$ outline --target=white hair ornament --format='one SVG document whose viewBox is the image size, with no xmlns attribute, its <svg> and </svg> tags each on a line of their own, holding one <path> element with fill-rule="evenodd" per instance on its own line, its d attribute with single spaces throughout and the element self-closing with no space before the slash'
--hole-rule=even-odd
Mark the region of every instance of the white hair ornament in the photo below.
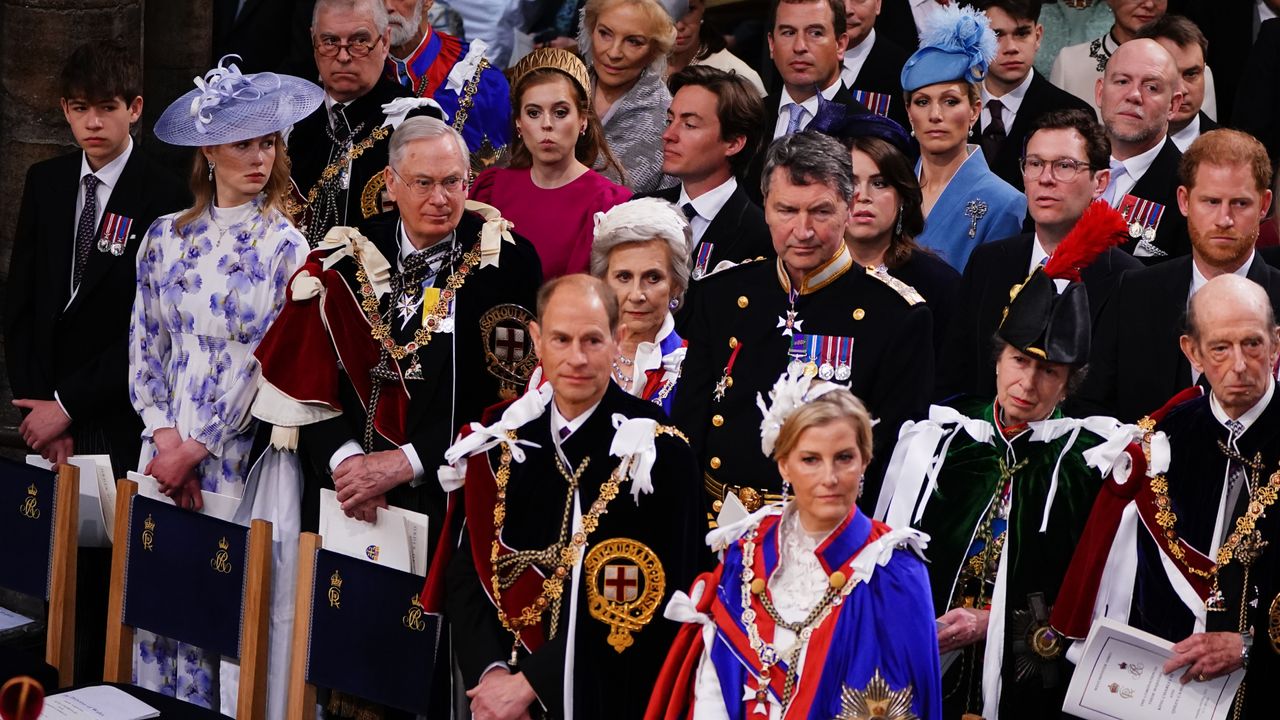
<svg viewBox="0 0 1280 720">
<path fill-rule="evenodd" d="M 799 408 L 831 392 L 845 388 L 841 385 L 824 381 L 814 385 L 815 377 L 804 374 L 802 367 L 789 368 L 780 377 L 768 394 L 772 404 L 767 405 L 761 395 L 757 393 L 757 404 L 763 415 L 761 426 L 761 449 L 766 456 L 772 456 L 778 436 L 786 420 Z"/>
</svg>

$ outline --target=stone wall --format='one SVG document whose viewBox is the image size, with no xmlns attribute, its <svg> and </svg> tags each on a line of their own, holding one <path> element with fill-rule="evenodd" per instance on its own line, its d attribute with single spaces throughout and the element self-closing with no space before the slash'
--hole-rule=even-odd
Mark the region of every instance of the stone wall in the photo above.
<svg viewBox="0 0 1280 720">
<path fill-rule="evenodd" d="M 176 97 L 191 87 L 191 78 L 207 69 L 210 54 L 211 0 L 0 0 L 0 299 L 7 279 L 14 232 L 27 168 L 34 163 L 75 148 L 59 107 L 58 74 L 65 57 L 81 42 L 115 39 L 137 48 L 143 63 L 144 116 L 134 134 L 137 144 L 185 169 L 189 151 L 168 148 L 151 137 L 149 130 L 159 113 Z M 20 417 L 12 408 L 3 356 L 0 354 L 0 401 L 0 452 L 11 455 L 22 453 L 15 429 Z"/>
</svg>

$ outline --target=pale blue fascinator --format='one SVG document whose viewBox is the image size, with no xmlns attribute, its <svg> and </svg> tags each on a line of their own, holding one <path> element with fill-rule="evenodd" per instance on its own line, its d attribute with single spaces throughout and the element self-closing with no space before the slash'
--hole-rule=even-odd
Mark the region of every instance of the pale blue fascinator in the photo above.
<svg viewBox="0 0 1280 720">
<path fill-rule="evenodd" d="M 309 115 L 323 103 L 324 90 L 314 83 L 289 75 L 265 72 L 248 75 L 242 74 L 236 65 L 227 61 L 240 58 L 229 54 L 202 77 L 193 78 L 196 88 L 171 103 L 157 121 L 154 131 L 159 140 L 177 146 L 210 146 L 243 141 L 282 131 Z"/>
<path fill-rule="evenodd" d="M 900 77 L 903 90 L 909 93 L 926 86 L 944 82 L 966 81 L 972 83 L 981 83 L 986 74 L 989 64 L 996 54 L 997 42 L 985 14 L 970 7 L 958 7 L 953 3 L 932 13 L 921 30 L 919 48 L 904 65 Z"/>
</svg>

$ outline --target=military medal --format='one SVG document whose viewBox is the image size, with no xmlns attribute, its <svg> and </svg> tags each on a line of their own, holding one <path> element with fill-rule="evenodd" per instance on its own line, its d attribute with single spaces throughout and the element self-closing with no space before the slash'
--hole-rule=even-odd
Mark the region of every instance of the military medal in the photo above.
<svg viewBox="0 0 1280 720">
<path fill-rule="evenodd" d="M 106 212 L 103 216 L 101 223 L 101 232 L 96 247 L 101 252 L 109 252 L 114 256 L 119 257 L 123 254 L 129 238 L 129 234 L 134 220 L 114 213 Z"/>
<path fill-rule="evenodd" d="M 890 101 L 890 95 L 886 93 L 882 93 L 858 90 L 851 90 L 852 97 L 875 114 L 884 117 L 889 117 Z"/>
<path fill-rule="evenodd" d="M 849 337 L 839 338 L 837 353 L 837 359 L 835 371 L 835 379 L 842 382 L 850 380 L 851 374 L 851 351 L 853 343 L 853 338 Z"/>
<path fill-rule="evenodd" d="M 827 336 L 822 339 L 822 346 L 821 363 L 818 365 L 817 372 L 818 377 L 823 380 L 830 380 L 834 377 L 835 369 L 834 363 L 836 351 L 836 344 L 838 339 L 832 336 Z"/>
<path fill-rule="evenodd" d="M 702 242 L 698 248 L 695 265 L 692 274 L 693 280 L 699 280 L 707 275 L 709 262 L 714 247 L 714 243 Z"/>
<path fill-rule="evenodd" d="M 970 218 L 970 224 L 968 232 L 968 237 L 975 238 L 978 221 L 985 216 L 988 210 L 988 205 L 983 201 L 979 199 L 975 199 L 968 202 L 963 213 Z"/>
<path fill-rule="evenodd" d="M 797 319 L 797 312 L 795 308 L 795 303 L 799 293 L 796 289 L 792 289 L 789 294 L 789 300 L 790 306 L 786 313 L 785 318 L 779 315 L 777 327 L 783 328 L 782 333 L 784 336 L 793 337 L 795 332 L 801 331 L 801 326 L 802 320 Z"/>
</svg>

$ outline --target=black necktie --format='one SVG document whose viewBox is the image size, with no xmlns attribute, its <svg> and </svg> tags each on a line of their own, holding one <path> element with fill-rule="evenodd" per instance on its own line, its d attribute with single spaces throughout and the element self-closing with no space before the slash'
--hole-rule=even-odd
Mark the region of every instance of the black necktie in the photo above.
<svg viewBox="0 0 1280 720">
<path fill-rule="evenodd" d="M 97 197 L 96 190 L 101 181 L 94 174 L 88 174 L 82 180 L 84 187 L 84 205 L 78 221 L 76 241 L 76 249 L 73 268 L 73 288 L 78 288 L 82 278 L 89 256 L 97 223 L 96 218 Z"/>
<path fill-rule="evenodd" d="M 331 111 L 333 122 L 333 129 L 334 135 L 338 142 L 343 143 L 347 142 L 350 138 L 351 134 L 351 129 L 344 112 L 346 106 L 342 103 L 335 103 Z"/>
<path fill-rule="evenodd" d="M 988 104 L 991 116 L 991 120 L 987 127 L 982 131 L 981 144 L 985 157 L 989 164 L 993 161 L 1007 135 L 1003 120 L 1003 103 L 997 99 L 991 99 Z"/>
<path fill-rule="evenodd" d="M 687 202 L 680 207 L 687 219 L 691 221 L 693 219 L 698 216 L 698 212 L 694 207 L 691 202 Z"/>
</svg>

